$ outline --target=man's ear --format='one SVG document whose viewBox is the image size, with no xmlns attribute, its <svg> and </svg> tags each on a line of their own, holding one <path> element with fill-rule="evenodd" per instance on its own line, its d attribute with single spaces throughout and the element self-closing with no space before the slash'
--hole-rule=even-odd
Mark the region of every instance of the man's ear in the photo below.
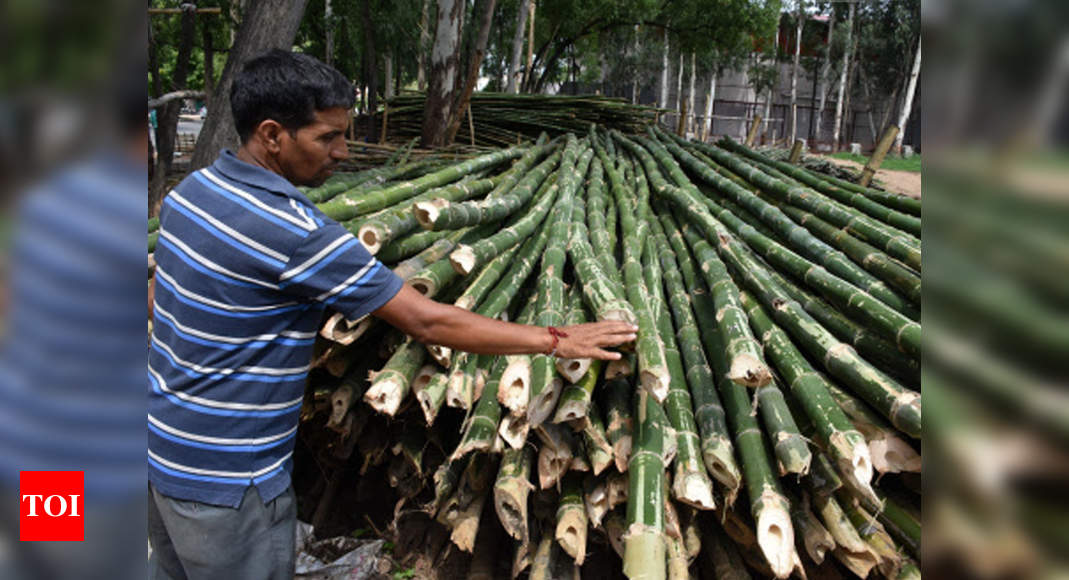
<svg viewBox="0 0 1069 580">
<path fill-rule="evenodd" d="M 281 139 L 286 130 L 276 121 L 271 119 L 265 119 L 255 129 L 254 134 L 261 142 L 268 153 L 277 154 L 281 148 Z"/>
</svg>

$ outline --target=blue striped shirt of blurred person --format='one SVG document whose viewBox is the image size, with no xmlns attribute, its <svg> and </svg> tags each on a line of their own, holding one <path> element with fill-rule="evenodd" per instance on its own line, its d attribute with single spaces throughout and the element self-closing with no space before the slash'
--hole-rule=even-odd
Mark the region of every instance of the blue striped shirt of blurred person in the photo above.
<svg viewBox="0 0 1069 580">
<path fill-rule="evenodd" d="M 282 176 L 239 160 L 231 151 L 224 151 L 213 165 L 190 175 L 166 196 L 160 213 L 153 328 L 149 356 L 148 464 L 150 482 L 166 496 L 237 508 L 248 486 L 255 485 L 264 503 L 272 500 L 288 488 L 298 418 L 318 324 L 327 306 L 354 320 L 381 307 L 401 289 L 402 281 L 366 251 L 350 232 L 326 216 Z"/>
<path fill-rule="evenodd" d="M 63 170 L 28 192 L 18 209 L 10 253 L 9 305 L 0 357 L 0 484 L 17 490 L 20 471 L 83 471 L 87 507 L 121 503 L 144 493 L 144 435 L 145 261 L 145 167 L 120 152 L 101 154 Z"/>
</svg>

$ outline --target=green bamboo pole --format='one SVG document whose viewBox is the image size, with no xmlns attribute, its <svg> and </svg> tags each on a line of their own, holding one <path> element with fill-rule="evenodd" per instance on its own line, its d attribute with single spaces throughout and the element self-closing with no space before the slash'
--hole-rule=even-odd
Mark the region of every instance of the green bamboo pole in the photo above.
<svg viewBox="0 0 1069 580">
<path fill-rule="evenodd" d="M 771 166 L 773 171 L 783 174 L 787 177 L 792 178 L 826 196 L 851 207 L 883 223 L 910 233 L 916 236 L 921 236 L 921 222 L 920 218 L 889 207 L 871 199 L 863 194 L 838 188 L 831 184 L 815 178 L 803 169 L 789 165 L 782 166 L 778 163 L 774 162 L 766 164 Z M 736 148 L 726 145 L 727 138 L 721 141 L 723 147 L 740 152 Z M 783 167 L 790 167 L 796 171 L 783 170 Z M 818 187 L 811 184 L 820 183 Z"/>
<path fill-rule="evenodd" d="M 838 340 L 818 323 L 795 301 L 773 282 L 766 268 L 755 261 L 736 243 L 720 243 L 724 254 L 746 285 L 772 314 L 776 321 L 811 355 L 819 359 L 831 375 L 845 382 L 856 392 L 890 419 L 895 426 L 911 436 L 919 437 L 921 421 L 920 395 L 907 389 L 874 368 L 857 354 L 852 347 Z M 684 235 L 696 242 L 700 239 L 697 233 L 684 226 Z"/>
<path fill-rule="evenodd" d="M 670 424 L 676 435 L 676 455 L 673 462 L 672 495 L 679 501 L 700 510 L 711 510 L 716 507 L 712 494 L 712 485 L 705 468 L 690 394 L 688 390 L 682 357 L 676 342 L 672 321 L 664 296 L 659 255 L 652 235 L 645 238 L 644 271 L 650 298 L 650 308 L 655 317 L 659 334 L 664 346 L 670 379 L 669 392 L 663 403 Z M 648 218 L 653 231 L 653 218 Z"/>
<path fill-rule="evenodd" d="M 776 232 L 786 245 L 803 257 L 824 268 L 829 272 L 867 292 L 878 300 L 900 312 L 917 317 L 916 308 L 898 295 L 882 280 L 849 259 L 847 255 L 834 248 L 796 223 L 779 208 L 717 173 L 714 169 L 672 141 L 664 145 L 681 163 L 707 183 L 713 186 L 719 194 L 729 198 L 743 206 Z M 746 227 L 741 217 L 724 210 L 718 204 L 706 203 L 711 212 L 745 242 L 779 267 L 790 272 L 801 279 L 805 276 L 804 271 L 791 270 L 768 254 L 780 246 L 760 232 Z"/>
<path fill-rule="evenodd" d="M 562 276 L 566 259 L 566 246 L 572 221 L 573 199 L 581 181 L 585 177 L 593 152 L 584 144 L 582 153 L 575 137 L 569 133 L 564 158 L 561 164 L 560 193 L 549 220 L 553 220 L 547 244 L 542 256 L 541 273 L 538 279 L 538 302 L 535 324 L 544 327 L 562 325 L 564 318 L 564 284 Z M 532 427 L 536 427 L 549 417 L 556 405 L 560 392 L 559 387 L 560 381 L 554 379 L 555 366 L 553 357 L 545 354 L 535 354 L 531 359 L 530 401 L 527 409 L 529 421 Z"/>
<path fill-rule="evenodd" d="M 730 379 L 749 387 L 757 387 L 769 383 L 771 375 L 762 358 L 760 344 L 754 339 L 738 300 L 738 290 L 720 259 L 708 244 L 703 241 L 693 248 L 701 271 L 712 291 L 717 311 L 716 321 L 729 338 L 726 346 L 729 350 L 730 367 L 726 371 Z M 617 140 L 639 158 L 647 173 L 657 194 L 662 197 L 669 197 L 672 201 L 701 216 L 707 217 L 712 228 L 707 235 L 716 240 L 719 224 L 709 215 L 693 192 L 670 185 L 659 170 L 654 155 L 667 156 L 665 150 L 651 152 L 630 140 L 617 135 Z M 731 235 L 720 226 L 719 232 L 725 235 Z"/>
<path fill-rule="evenodd" d="M 829 393 L 867 442 L 874 469 L 879 473 L 920 472 L 922 463 L 921 456 L 905 441 L 899 437 L 897 430 L 865 403 L 833 383 L 828 383 Z"/>
<path fill-rule="evenodd" d="M 614 377 L 607 377 L 603 388 L 604 396 L 604 407 L 606 411 L 606 435 L 613 448 L 615 463 L 618 471 L 622 473 L 627 471 L 628 461 L 633 445 L 633 434 L 632 399 L 634 390 L 632 374 L 622 374 Z M 625 355 L 623 359 L 628 365 L 634 366 L 634 355 Z"/>
<path fill-rule="evenodd" d="M 576 472 L 570 472 L 562 480 L 559 504 L 556 515 L 555 538 L 563 550 L 574 559 L 576 565 L 582 565 L 585 559 L 586 554 L 588 519 L 583 501 L 582 484 L 582 475 Z"/>
<path fill-rule="evenodd" d="M 398 263 L 404 260 L 413 258 L 435 246 L 440 241 L 450 238 L 455 232 L 413 232 L 401 238 L 392 241 L 386 245 L 376 254 L 376 258 L 386 264 Z M 420 268 L 438 259 L 437 257 L 433 260 L 429 260 L 420 266 Z"/>
<path fill-rule="evenodd" d="M 437 203 L 469 199 L 487 194 L 505 178 L 504 174 L 492 178 L 472 179 L 466 178 L 455 184 L 430 190 L 412 199 L 392 207 L 382 215 L 372 218 L 351 220 L 343 225 L 358 238 L 368 251 L 374 255 L 386 244 L 395 239 L 416 229 L 419 224 L 413 211 L 415 205 L 433 200 Z"/>
<path fill-rule="evenodd" d="M 681 234 L 668 211 L 659 211 L 660 223 L 650 222 L 658 245 L 669 301 L 675 321 L 678 342 L 686 369 L 685 374 L 694 404 L 694 414 L 701 437 L 701 449 L 704 462 L 710 474 L 725 487 L 724 494 L 730 506 L 738 492 L 741 476 L 737 466 L 722 404 L 716 390 L 714 378 L 702 345 L 695 316 L 691 308 L 697 309 L 712 305 L 711 301 L 700 300 L 688 293 L 687 288 L 700 288 L 698 275 Z M 705 320 L 715 320 L 715 311 L 704 312 Z M 665 231 L 671 232 L 670 238 L 665 238 Z"/>
<path fill-rule="evenodd" d="M 346 192 L 329 201 L 319 205 L 320 210 L 334 220 L 341 222 L 393 205 L 417 195 L 429 189 L 456 181 L 465 176 L 481 170 L 493 167 L 521 156 L 525 151 L 525 147 L 515 147 L 495 152 L 462 162 L 419 178 L 372 192 L 359 192 L 359 195 Z"/>
<path fill-rule="evenodd" d="M 561 395 L 552 420 L 555 424 L 579 420 L 586 417 L 592 403 L 592 395 L 603 366 L 602 360 L 594 360 L 590 365 L 580 380 L 565 387 Z"/>
<path fill-rule="evenodd" d="M 615 236 L 609 233 L 609 221 L 611 217 L 611 230 L 615 231 L 615 206 L 610 204 L 611 197 L 606 195 L 604 177 L 605 171 L 600 157 L 592 161 L 587 192 L 587 200 L 586 224 L 593 253 L 601 262 L 602 270 L 616 286 L 622 289 L 623 283 L 615 257 Z M 576 260 L 575 255 L 571 259 Z"/>
<path fill-rule="evenodd" d="M 426 348 L 421 344 L 409 338 L 390 358 L 382 369 L 375 374 L 370 386 L 364 395 L 364 400 L 377 411 L 393 417 L 396 413 L 401 403 L 408 394 L 411 381 L 422 365 L 426 357 Z"/>
<path fill-rule="evenodd" d="M 664 537 L 664 485 L 665 455 L 668 445 L 665 435 L 666 422 L 657 402 L 648 390 L 642 389 L 635 396 L 635 434 L 634 449 L 628 462 L 629 484 L 627 507 L 627 532 L 624 537 L 623 572 L 632 580 L 656 580 L 666 578 L 666 549 Z"/>
<path fill-rule="evenodd" d="M 567 248 L 573 268 L 582 288 L 582 296 L 598 320 L 621 320 L 634 324 L 636 320 L 635 313 L 627 300 L 623 286 L 619 283 L 618 274 L 615 278 L 605 270 L 604 255 L 596 251 L 591 243 L 587 227 L 583 221 L 583 217 L 587 212 L 581 200 L 576 200 L 576 210 L 575 220 L 572 226 L 572 234 Z M 592 163 L 592 167 L 601 168 L 600 160 L 595 159 Z"/>
<path fill-rule="evenodd" d="M 722 149 L 700 145 L 695 145 L 705 153 L 765 192 L 781 200 L 805 209 L 848 231 L 883 250 L 916 270 L 921 271 L 921 254 L 919 241 L 914 237 L 854 210 L 848 209 L 812 190 L 801 187 L 793 187 L 784 181 L 773 178 L 752 165 Z"/>
<path fill-rule="evenodd" d="M 519 218 L 513 220 L 509 226 L 494 234 L 469 244 L 460 245 L 450 256 L 450 260 L 457 272 L 463 275 L 469 274 L 486 261 L 509 247 L 513 246 L 527 238 L 544 220 L 558 197 L 560 188 L 557 180 L 564 176 L 562 163 L 561 169 L 543 182 L 528 211 Z M 569 154 L 566 149 L 565 156 Z"/>
<path fill-rule="evenodd" d="M 551 154 L 547 159 L 524 175 L 521 181 L 512 180 L 510 189 L 494 194 L 503 188 L 500 185 L 483 200 L 457 203 L 440 202 L 436 200 L 423 200 L 413 205 L 413 216 L 423 228 L 430 230 L 445 230 L 494 221 L 498 221 L 517 211 L 529 202 L 540 188 L 542 184 L 558 165 L 562 153 L 558 151 Z M 521 165 L 522 161 L 516 164 L 521 169 L 526 170 L 530 165 Z M 509 179 L 502 179 L 502 185 L 509 185 Z"/>
<path fill-rule="evenodd" d="M 647 205 L 649 192 L 646 178 L 640 171 L 636 171 L 635 190 L 630 189 L 628 181 L 613 166 L 604 148 L 595 140 L 595 148 L 609 177 L 611 189 L 615 202 L 623 239 L 623 276 L 627 298 L 636 314 L 638 329 L 636 347 L 640 386 L 651 392 L 658 401 L 663 401 L 668 393 L 670 380 L 663 346 L 652 314 L 648 306 L 649 298 L 642 275 L 641 256 L 643 248 L 642 242 L 648 231 L 647 222 L 637 218 Z"/>
<path fill-rule="evenodd" d="M 609 465 L 613 464 L 615 458 L 613 449 L 608 439 L 600 410 L 595 402 L 591 401 L 585 417 L 572 422 L 573 428 L 578 424 L 583 434 L 583 440 L 592 471 L 595 476 L 601 474 Z"/>
<path fill-rule="evenodd" d="M 464 434 L 451 459 L 455 460 L 459 457 L 475 451 L 490 452 L 496 438 L 501 415 L 501 407 L 497 400 L 497 392 L 501 375 L 505 367 L 505 359 L 501 357 L 496 357 L 490 367 L 489 374 L 477 404 L 466 423 Z"/>
<path fill-rule="evenodd" d="M 865 187 L 827 175 L 820 174 L 776 160 L 767 157 L 734 141 L 725 139 L 721 141 L 720 145 L 735 152 L 740 153 L 756 161 L 773 167 L 808 186 L 844 202 L 850 192 L 861 194 L 887 207 L 917 216 L 921 216 L 921 200 L 902 195 Z"/>
<path fill-rule="evenodd" d="M 824 446 L 835 460 L 840 473 L 871 493 L 870 482 L 873 470 L 872 461 L 864 435 L 857 431 L 829 392 L 829 381 L 812 367 L 783 330 L 776 326 L 758 302 L 744 291 L 741 296 L 753 328 L 762 339 L 766 353 L 783 377 L 785 382 L 820 436 Z"/>
<path fill-rule="evenodd" d="M 527 543 L 529 539 L 528 512 L 528 497 L 533 486 L 530 482 L 530 474 L 533 458 L 533 449 L 529 446 L 522 446 L 516 449 L 510 448 L 505 449 L 494 486 L 494 503 L 499 522 L 508 534 L 522 543 Z"/>
</svg>

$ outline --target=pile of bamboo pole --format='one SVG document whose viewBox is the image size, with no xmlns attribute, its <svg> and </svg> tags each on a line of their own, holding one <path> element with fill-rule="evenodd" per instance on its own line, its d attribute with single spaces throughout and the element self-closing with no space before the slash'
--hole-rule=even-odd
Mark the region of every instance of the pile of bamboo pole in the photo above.
<svg viewBox="0 0 1069 580">
<path fill-rule="evenodd" d="M 364 465 L 389 463 L 390 481 L 402 498 L 434 515 L 460 550 L 475 551 L 482 518 L 495 516 L 514 544 L 512 573 L 538 578 L 577 577 L 592 546 L 607 544 L 619 555 L 622 572 L 630 578 L 746 577 L 830 574 L 917 579 L 920 538 L 920 202 L 869 189 L 843 186 L 725 140 L 717 147 L 693 143 L 654 129 L 632 136 L 591 126 L 582 139 L 571 134 L 501 150 L 444 167 L 418 162 L 337 177 L 307 194 L 326 214 L 343 223 L 370 251 L 425 295 L 485 315 L 545 326 L 611 319 L 637 322 L 637 341 L 621 361 L 559 360 L 543 355 L 497 357 L 467 354 L 417 342 L 371 319 L 349 321 L 335 314 L 324 327 L 304 417 L 306 428 L 320 417 L 338 434 L 330 452 L 347 460 L 357 447 Z M 392 429 L 370 435 L 362 427 L 374 413 L 387 417 Z"/>
<path fill-rule="evenodd" d="M 584 133 L 591 122 L 608 129 L 615 129 L 630 133 L 643 131 L 654 122 L 658 110 L 649 106 L 635 105 L 623 99 L 593 96 L 548 95 L 477 92 L 472 95 L 470 104 L 456 137 L 456 143 L 498 147 L 517 144 L 521 140 L 533 140 L 544 131 L 555 137 L 568 132 Z M 388 101 L 385 108 L 386 133 L 391 140 L 421 136 L 425 96 L 420 94 L 398 96 Z"/>
</svg>

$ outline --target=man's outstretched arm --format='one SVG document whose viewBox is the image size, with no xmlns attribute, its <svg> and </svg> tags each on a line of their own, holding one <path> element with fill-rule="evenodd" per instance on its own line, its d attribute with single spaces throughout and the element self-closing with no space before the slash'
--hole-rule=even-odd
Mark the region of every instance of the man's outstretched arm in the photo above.
<svg viewBox="0 0 1069 580">
<path fill-rule="evenodd" d="M 476 314 L 454 306 L 433 301 L 405 284 L 397 295 L 377 310 L 372 313 L 421 342 L 446 346 L 459 350 L 481 354 L 549 353 L 553 349 L 554 338 L 546 328 L 505 322 Z M 563 327 L 559 330 L 568 336 L 559 337 L 555 354 L 563 358 L 590 358 L 613 360 L 620 358 L 620 354 L 605 349 L 635 340 L 637 327 L 626 322 L 607 321 Z"/>
</svg>

